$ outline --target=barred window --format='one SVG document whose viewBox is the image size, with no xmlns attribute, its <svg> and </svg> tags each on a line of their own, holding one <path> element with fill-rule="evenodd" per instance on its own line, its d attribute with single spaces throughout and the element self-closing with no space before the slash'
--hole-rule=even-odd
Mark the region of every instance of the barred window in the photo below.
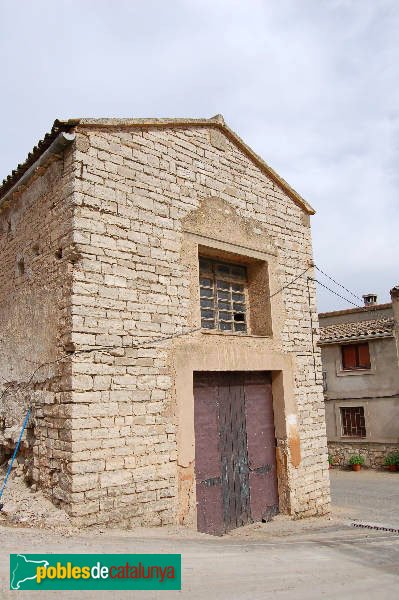
<svg viewBox="0 0 399 600">
<path fill-rule="evenodd" d="M 200 273 L 200 290 L 201 326 L 205 329 L 216 329 L 226 332 L 247 332 L 247 273 L 246 266 L 219 262 L 201 257 L 199 261 Z"/>
<path fill-rule="evenodd" d="M 366 432 L 364 411 L 364 407 L 341 407 L 342 437 L 355 437 L 362 438 L 366 437 Z"/>
</svg>

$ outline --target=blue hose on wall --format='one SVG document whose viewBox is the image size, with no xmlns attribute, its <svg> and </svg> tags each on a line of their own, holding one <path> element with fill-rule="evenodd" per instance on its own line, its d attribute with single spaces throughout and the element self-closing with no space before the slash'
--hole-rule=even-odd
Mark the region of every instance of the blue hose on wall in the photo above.
<svg viewBox="0 0 399 600">
<path fill-rule="evenodd" d="M 25 417 L 21 431 L 10 463 L 2 486 L 0 490 L 0 501 L 2 496 L 8 480 L 12 467 L 20 445 L 23 434 L 28 422 L 31 410 L 30 408 L 29 408 Z M 0 512 L 3 507 L 3 503 L 0 502 Z"/>
</svg>

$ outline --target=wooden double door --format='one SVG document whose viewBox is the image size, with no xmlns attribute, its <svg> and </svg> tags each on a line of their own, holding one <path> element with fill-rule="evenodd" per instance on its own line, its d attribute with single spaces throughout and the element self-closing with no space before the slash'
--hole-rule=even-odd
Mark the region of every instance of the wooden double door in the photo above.
<svg viewBox="0 0 399 600">
<path fill-rule="evenodd" d="M 270 373 L 265 372 L 203 372 L 194 374 L 195 463 L 197 507 L 197 525 L 199 531 L 219 535 L 250 522 L 267 520 L 278 511 L 278 496 L 276 466 L 276 447 Z"/>
</svg>

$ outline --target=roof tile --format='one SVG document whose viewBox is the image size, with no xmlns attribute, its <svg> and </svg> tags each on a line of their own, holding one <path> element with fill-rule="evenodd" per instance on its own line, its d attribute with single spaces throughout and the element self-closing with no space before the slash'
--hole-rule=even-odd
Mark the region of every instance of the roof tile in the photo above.
<svg viewBox="0 0 399 600">
<path fill-rule="evenodd" d="M 340 323 L 320 327 L 320 344 L 337 343 L 347 341 L 357 341 L 367 339 L 382 337 L 389 337 L 393 335 L 393 330 L 394 322 L 393 318 L 384 318 L 380 319 L 352 322 Z"/>
</svg>

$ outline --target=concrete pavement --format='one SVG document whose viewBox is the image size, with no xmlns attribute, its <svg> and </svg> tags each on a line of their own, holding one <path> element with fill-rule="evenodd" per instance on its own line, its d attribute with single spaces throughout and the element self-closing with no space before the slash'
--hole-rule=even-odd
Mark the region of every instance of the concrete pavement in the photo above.
<svg viewBox="0 0 399 600">
<path fill-rule="evenodd" d="M 30 592 L 9 592 L 8 554 L 22 552 L 138 553 L 177 552 L 182 553 L 183 571 L 183 588 L 181 592 L 49 592 L 40 594 L 40 600 L 56 598 L 92 600 L 138 598 L 148 599 L 175 598 L 226 600 L 238 599 L 247 600 L 318 600 L 322 599 L 365 600 L 392 600 L 398 598 L 399 582 L 399 535 L 353 528 L 349 523 L 352 516 L 363 518 L 369 515 L 370 506 L 374 506 L 373 518 L 378 517 L 378 505 L 383 507 L 382 518 L 389 516 L 389 502 L 396 502 L 396 490 L 399 485 L 399 478 L 379 478 L 380 474 L 372 473 L 355 479 L 356 474 L 332 472 L 332 481 L 334 504 L 334 517 L 299 521 L 279 517 L 273 523 L 250 525 L 221 538 L 177 529 L 161 529 L 127 531 L 109 530 L 104 531 L 90 530 L 61 537 L 60 533 L 37 529 L 0 527 L 1 558 L 0 563 L 1 599 L 30 597 Z M 379 501 L 372 490 L 381 482 L 381 489 L 391 498 Z M 364 498 L 364 512 L 359 507 Z"/>
<path fill-rule="evenodd" d="M 386 472 L 362 469 L 359 473 L 332 469 L 330 473 L 333 510 L 340 509 L 340 514 L 357 520 L 377 522 L 399 528 L 399 472 Z"/>
</svg>

